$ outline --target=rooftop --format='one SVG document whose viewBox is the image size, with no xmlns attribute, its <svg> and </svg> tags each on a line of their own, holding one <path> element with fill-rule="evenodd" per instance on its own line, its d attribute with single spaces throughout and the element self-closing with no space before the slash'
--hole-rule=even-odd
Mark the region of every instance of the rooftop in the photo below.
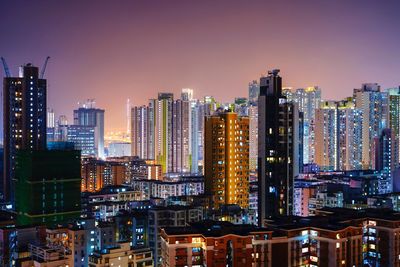
<svg viewBox="0 0 400 267">
<path fill-rule="evenodd" d="M 165 233 L 169 235 L 179 235 L 196 234 L 200 234 L 206 237 L 219 237 L 231 234 L 242 236 L 248 236 L 252 232 L 262 232 L 269 231 L 265 228 L 260 228 L 253 225 L 246 224 L 236 225 L 229 222 L 217 221 L 206 220 L 200 222 L 192 223 L 188 226 L 184 227 L 168 227 L 164 228 Z"/>
</svg>

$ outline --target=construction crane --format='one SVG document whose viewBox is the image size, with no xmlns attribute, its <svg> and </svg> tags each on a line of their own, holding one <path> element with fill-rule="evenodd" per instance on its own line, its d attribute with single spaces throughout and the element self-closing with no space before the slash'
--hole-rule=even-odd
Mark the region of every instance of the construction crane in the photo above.
<svg viewBox="0 0 400 267">
<path fill-rule="evenodd" d="M 11 74 L 7 64 L 4 58 L 2 56 L 1 59 L 5 73 L 6 77 L 11 77 Z"/>
<path fill-rule="evenodd" d="M 40 76 L 39 78 L 42 79 L 44 78 L 45 71 L 47 66 L 48 61 L 50 58 L 48 55 L 45 61 L 41 71 Z"/>
</svg>

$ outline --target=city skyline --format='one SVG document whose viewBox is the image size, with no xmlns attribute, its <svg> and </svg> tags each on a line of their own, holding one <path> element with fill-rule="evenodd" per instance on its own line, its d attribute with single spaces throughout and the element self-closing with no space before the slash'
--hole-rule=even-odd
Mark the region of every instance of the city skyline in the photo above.
<svg viewBox="0 0 400 267">
<path fill-rule="evenodd" d="M 400 18 L 397 13 L 400 2 L 307 0 L 303 1 L 190 1 L 179 0 L 127 1 L 16 1 L 9 4 L 0 3 L 0 37 L 0 53 L 2 86 L 0 136 L 0 266 L 73 267 L 143 266 L 150 267 L 188 266 L 212 266 L 277 267 L 400 266 L 400 88 L 398 52 Z"/>
<path fill-rule="evenodd" d="M 0 43 L 0 50 L 14 76 L 20 64 L 30 62 L 41 68 L 46 56 L 51 56 L 46 72 L 45 78 L 49 80 L 48 106 L 53 108 L 57 115 L 64 114 L 72 121 L 72 112 L 82 100 L 95 98 L 98 107 L 106 110 L 105 131 L 126 129 L 125 102 L 129 97 L 133 106 L 144 105 L 159 92 L 171 92 L 178 96 L 181 88 L 193 88 L 197 99 L 209 94 L 223 102 L 231 101 L 236 96 L 247 96 L 248 83 L 266 73 L 268 69 L 280 68 L 286 78 L 283 86 L 295 87 L 318 86 L 323 90 L 323 99 L 339 100 L 351 94 L 353 89 L 366 82 L 377 82 L 384 88 L 395 87 L 400 83 L 396 71 L 400 66 L 396 59 L 398 38 L 398 18 L 396 14 L 399 4 L 393 1 L 381 5 L 373 1 L 364 1 L 363 5 L 342 1 L 338 4 L 309 1 L 305 3 L 269 3 L 254 2 L 247 4 L 234 1 L 213 3 L 212 8 L 206 3 L 156 2 L 157 9 L 150 3 L 122 2 L 118 5 L 104 3 L 97 5 L 90 3 L 54 3 L 43 1 L 34 4 L 18 2 L 7 4 L 0 4 L 0 8 L 5 11 L 0 26 L 0 31 L 10 41 Z M 16 21 L 14 9 L 21 13 Z M 25 27 L 29 23 L 31 30 Z M 34 42 L 34 54 L 31 48 Z"/>
</svg>

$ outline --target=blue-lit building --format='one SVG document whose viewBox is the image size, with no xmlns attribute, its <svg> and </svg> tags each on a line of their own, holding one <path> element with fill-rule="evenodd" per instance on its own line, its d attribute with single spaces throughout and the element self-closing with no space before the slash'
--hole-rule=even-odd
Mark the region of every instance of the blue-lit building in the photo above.
<svg viewBox="0 0 400 267">
<path fill-rule="evenodd" d="M 381 92 L 380 86 L 376 83 L 364 83 L 360 89 L 354 89 L 353 95 L 355 106 L 358 109 L 362 111 L 362 169 L 372 169 L 374 164 L 374 157 L 375 151 L 373 146 L 374 144 L 374 139 L 380 136 L 382 130 L 388 127 L 388 112 L 389 108 L 388 101 L 388 92 Z"/>
<path fill-rule="evenodd" d="M 383 194 L 386 193 L 391 193 L 393 190 L 393 178 L 394 172 L 398 167 L 398 154 L 395 148 L 395 135 L 391 129 L 383 129 L 380 137 L 375 139 L 375 169 L 381 172 L 381 177 L 379 187 L 379 193 Z"/>
<path fill-rule="evenodd" d="M 82 147 L 86 147 L 85 143 L 90 143 L 91 143 L 92 134 L 88 132 L 93 131 L 94 144 L 95 154 L 96 157 L 104 158 L 104 110 L 100 109 L 94 108 L 94 102 L 95 101 L 91 100 L 73 112 L 74 116 L 74 126 L 87 127 L 85 128 L 75 128 L 71 129 L 71 139 L 73 135 L 74 136 L 79 139 L 77 140 Z M 78 130 L 83 131 L 82 135 L 76 132 Z M 90 139 L 86 142 L 85 135 Z M 67 134 L 70 136 L 70 133 Z"/>
<path fill-rule="evenodd" d="M 90 156 L 97 157 L 98 155 L 98 151 L 96 146 L 95 127 L 89 126 L 73 125 L 69 125 L 68 127 L 67 134 L 67 138 L 68 142 L 70 142 L 74 143 L 75 149 L 80 150 L 83 157 L 84 156 Z"/>
</svg>

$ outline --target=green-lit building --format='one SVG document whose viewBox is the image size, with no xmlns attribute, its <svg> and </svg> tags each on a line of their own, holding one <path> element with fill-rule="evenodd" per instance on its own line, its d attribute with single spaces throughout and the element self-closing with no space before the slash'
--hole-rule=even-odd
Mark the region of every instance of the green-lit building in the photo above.
<svg viewBox="0 0 400 267">
<path fill-rule="evenodd" d="M 42 150 L 32 151 L 22 150 L 17 152 L 16 157 L 16 165 L 14 185 L 16 198 L 15 205 L 15 209 L 17 213 L 17 224 L 21 225 L 38 224 L 42 224 L 51 225 L 72 220 L 80 216 L 81 210 L 80 190 L 81 182 L 80 167 L 81 169 L 80 155 L 80 151 L 74 150 Z"/>
</svg>

